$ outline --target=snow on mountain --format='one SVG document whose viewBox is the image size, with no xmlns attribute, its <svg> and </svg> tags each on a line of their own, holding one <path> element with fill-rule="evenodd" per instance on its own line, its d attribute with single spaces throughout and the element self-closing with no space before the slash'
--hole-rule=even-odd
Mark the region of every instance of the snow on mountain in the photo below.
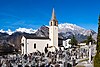
<svg viewBox="0 0 100 67">
<path fill-rule="evenodd" d="M 85 29 L 74 24 L 66 23 L 62 23 L 58 25 L 59 29 L 59 32 L 66 32 L 65 30 L 67 29 L 76 30 L 85 30 Z M 63 30 L 64 31 L 62 31 L 62 30 Z"/>
<path fill-rule="evenodd" d="M 10 35 L 13 33 L 15 33 L 9 29 L 6 31 L 5 32 L 2 28 L 0 31 L 2 33 L 6 33 Z"/>
<path fill-rule="evenodd" d="M 33 30 L 32 28 L 26 29 L 28 28 L 20 28 L 16 29 L 15 31 L 13 31 L 9 29 L 6 31 L 5 32 L 2 28 L 0 31 L 2 33 L 8 33 L 10 35 L 14 33 L 15 32 L 21 32 L 30 33 L 34 33 L 38 30 Z"/>
<path fill-rule="evenodd" d="M 6 32 L 7 33 L 10 35 L 15 32 L 13 30 L 12 32 L 9 28 Z"/>
<path fill-rule="evenodd" d="M 97 35 L 96 37 L 97 33 L 95 31 L 91 30 L 87 30 L 81 27 L 74 24 L 66 23 L 62 23 L 58 25 L 59 31 L 58 29 L 59 32 L 59 36 L 63 37 L 64 39 L 71 38 L 74 34 L 77 40 L 82 41 L 86 39 L 87 37 L 88 36 L 91 34 L 92 34 L 93 38 L 96 40 Z M 9 29 L 6 31 L 5 31 L 2 29 L 1 28 L 0 32 L 4 33 L 8 33 L 10 35 L 15 32 L 22 32 L 23 34 L 23 32 L 31 34 L 29 33 L 35 33 L 37 37 L 38 36 L 42 37 L 40 36 L 44 37 L 48 37 L 49 35 L 49 27 L 48 26 L 44 26 L 44 25 L 39 28 L 40 29 L 35 30 L 31 28 L 27 29 L 28 28 L 19 28 L 14 31 L 12 31 Z"/>
<path fill-rule="evenodd" d="M 34 33 L 38 30 L 34 30 L 31 28 L 29 29 L 25 28 L 18 28 L 17 30 L 16 28 L 16 32 L 21 32 L 30 33 Z"/>
<path fill-rule="evenodd" d="M 5 32 L 2 28 L 0 31 L 1 33 L 5 33 Z"/>
<path fill-rule="evenodd" d="M 92 30 L 87 30 L 81 27 L 74 24 L 66 23 L 62 23 L 58 25 L 59 29 L 59 33 L 66 33 L 70 32 L 74 35 L 76 35 L 81 34 L 85 36 L 85 35 L 89 36 L 91 34 L 97 33 Z"/>
</svg>

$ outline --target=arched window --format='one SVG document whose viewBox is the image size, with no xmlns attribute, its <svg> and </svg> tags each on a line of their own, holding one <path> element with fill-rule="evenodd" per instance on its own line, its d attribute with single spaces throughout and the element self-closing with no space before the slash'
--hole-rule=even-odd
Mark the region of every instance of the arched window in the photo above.
<svg viewBox="0 0 100 67">
<path fill-rule="evenodd" d="M 54 22 L 54 26 L 56 26 L 56 22 Z"/>
<path fill-rule="evenodd" d="M 47 47 L 48 49 L 48 45 L 47 43 Z"/>
<path fill-rule="evenodd" d="M 51 25 L 52 27 L 52 23 L 51 21 Z"/>
<path fill-rule="evenodd" d="M 36 49 L 36 43 L 34 43 L 34 49 Z"/>
</svg>

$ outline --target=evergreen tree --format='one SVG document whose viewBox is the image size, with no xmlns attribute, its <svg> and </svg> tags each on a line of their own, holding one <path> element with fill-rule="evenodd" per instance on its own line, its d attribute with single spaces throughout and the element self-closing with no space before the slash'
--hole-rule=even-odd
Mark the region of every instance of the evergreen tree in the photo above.
<svg viewBox="0 0 100 67">
<path fill-rule="evenodd" d="M 97 47 L 96 47 L 98 54 L 100 51 L 100 15 L 99 18 L 98 29 L 97 41 Z"/>
<path fill-rule="evenodd" d="M 99 18 L 98 29 L 97 42 L 97 48 L 96 46 L 97 51 L 96 55 L 94 59 L 94 67 L 100 67 L 100 15 Z"/>
<path fill-rule="evenodd" d="M 74 35 L 73 36 L 71 39 L 70 43 L 72 46 L 76 46 L 78 43 Z"/>
<path fill-rule="evenodd" d="M 93 43 L 93 39 L 91 33 L 90 36 L 87 37 L 86 44 L 89 45 L 89 42 Z"/>
</svg>

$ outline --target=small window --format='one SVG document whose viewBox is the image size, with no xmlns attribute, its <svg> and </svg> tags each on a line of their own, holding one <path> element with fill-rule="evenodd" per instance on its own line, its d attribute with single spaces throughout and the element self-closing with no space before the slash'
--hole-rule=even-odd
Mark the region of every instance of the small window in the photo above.
<svg viewBox="0 0 100 67">
<path fill-rule="evenodd" d="M 36 49 L 36 43 L 34 43 L 34 49 Z"/>
<path fill-rule="evenodd" d="M 52 27 L 52 23 L 51 21 L 51 25 Z"/>
<path fill-rule="evenodd" d="M 24 43 L 20 44 L 23 46 L 24 46 Z"/>
<path fill-rule="evenodd" d="M 56 26 L 56 22 L 55 21 L 54 26 Z"/>
<path fill-rule="evenodd" d="M 48 45 L 47 43 L 47 47 L 48 49 Z"/>
</svg>

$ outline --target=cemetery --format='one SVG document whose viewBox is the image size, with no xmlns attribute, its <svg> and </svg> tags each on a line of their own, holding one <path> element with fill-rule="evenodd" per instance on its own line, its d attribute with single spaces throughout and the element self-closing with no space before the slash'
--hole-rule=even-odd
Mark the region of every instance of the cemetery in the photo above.
<svg viewBox="0 0 100 67">
<path fill-rule="evenodd" d="M 50 20 L 48 28 L 49 31 L 48 32 L 49 35 L 47 37 L 43 37 L 41 34 L 41 37 L 37 36 L 31 37 L 33 36 L 22 35 L 19 43 L 20 43 L 20 47 L 18 51 L 16 48 L 12 48 L 14 47 L 14 44 L 9 46 L 6 45 L 8 42 L 7 43 L 3 43 L 5 46 L 1 44 L 0 49 L 0 67 L 98 67 L 99 64 L 100 66 L 100 15 L 99 18 L 99 23 L 97 39 L 97 43 L 96 44 L 92 38 L 92 34 L 88 34 L 91 36 L 87 36 L 87 39 L 85 43 L 78 42 L 75 36 L 76 35 L 72 35 L 70 39 L 66 38 L 64 41 L 63 37 L 61 38 L 59 37 L 58 24 L 58 20 L 56 18 L 55 11 L 54 13 L 54 8 L 53 8 L 51 20 Z M 78 36 L 80 36 L 79 33 Z M 10 40 L 13 41 L 13 40 L 14 39 Z M 76 30 L 75 32 L 77 32 Z M 69 34 L 71 34 L 70 32 Z"/>
<path fill-rule="evenodd" d="M 76 67 L 74 66 L 78 67 L 79 66 L 92 65 L 92 66 L 90 67 L 94 66 L 91 64 L 93 64 L 93 58 L 95 55 L 94 51 L 95 52 L 96 45 L 92 44 L 92 46 L 90 41 L 89 45 L 82 46 L 79 48 L 80 47 L 75 47 L 69 48 L 65 50 L 61 50 L 63 49 L 59 48 L 60 49 L 53 52 L 48 51 L 46 52 L 45 50 L 45 53 L 42 53 L 39 51 L 34 52 L 27 55 L 28 54 L 23 55 L 19 54 L 12 54 L 11 56 L 11 54 L 0 56 L 0 67 Z"/>
</svg>

